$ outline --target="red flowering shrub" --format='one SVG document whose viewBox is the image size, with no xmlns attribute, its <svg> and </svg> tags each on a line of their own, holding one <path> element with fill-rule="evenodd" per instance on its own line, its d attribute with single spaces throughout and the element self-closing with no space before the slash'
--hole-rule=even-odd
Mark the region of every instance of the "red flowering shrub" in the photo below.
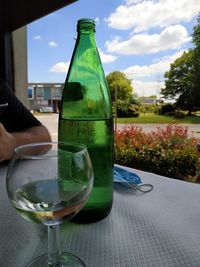
<svg viewBox="0 0 200 267">
<path fill-rule="evenodd" d="M 173 124 L 171 125 L 167 125 L 164 129 L 158 128 L 150 133 L 144 133 L 140 127 L 132 126 L 125 127 L 121 130 L 118 130 L 115 137 L 115 163 L 127 166 L 145 171 L 152 172 L 165 176 L 176 178 L 176 179 L 191 180 L 191 177 L 197 177 L 200 168 L 199 159 L 200 154 L 197 150 L 196 145 L 199 140 L 196 138 L 188 138 L 188 127 L 183 127 L 177 124 Z"/>
</svg>

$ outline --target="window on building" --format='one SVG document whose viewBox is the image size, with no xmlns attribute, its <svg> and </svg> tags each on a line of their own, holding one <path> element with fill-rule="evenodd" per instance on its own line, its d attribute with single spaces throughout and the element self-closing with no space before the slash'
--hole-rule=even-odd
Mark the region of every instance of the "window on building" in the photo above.
<svg viewBox="0 0 200 267">
<path fill-rule="evenodd" d="M 60 100 L 62 95 L 61 88 L 57 87 L 53 88 L 52 87 L 51 94 L 51 99 L 56 100 Z"/>
<path fill-rule="evenodd" d="M 35 88 L 36 90 L 36 99 L 44 99 L 44 88 L 37 87 Z"/>
<path fill-rule="evenodd" d="M 34 91 L 32 87 L 29 87 L 28 90 L 28 99 L 34 99 Z"/>
</svg>

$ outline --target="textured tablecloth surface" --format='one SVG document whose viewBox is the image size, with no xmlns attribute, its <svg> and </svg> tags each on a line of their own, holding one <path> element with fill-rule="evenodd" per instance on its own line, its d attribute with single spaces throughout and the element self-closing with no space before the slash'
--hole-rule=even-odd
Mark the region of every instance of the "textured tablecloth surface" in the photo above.
<svg viewBox="0 0 200 267">
<path fill-rule="evenodd" d="M 200 267 L 200 185 L 183 182 L 149 173 L 139 171 L 131 169 L 139 175 L 144 183 L 150 183 L 154 185 L 153 191 L 149 193 L 145 193 L 135 192 L 115 186 L 113 208 L 109 216 L 105 219 L 94 224 L 82 225 L 71 223 L 64 224 L 61 228 L 61 240 L 63 250 L 71 252 L 79 256 L 86 263 L 87 267 L 160 267 L 164 266 L 169 267 Z M 0 263 L 0 267 L 23 267 L 33 258 L 47 252 L 47 232 L 45 227 L 27 221 L 19 216 L 10 203 L 7 196 L 5 186 L 5 181 L 6 165 L 0 168 Z"/>
</svg>

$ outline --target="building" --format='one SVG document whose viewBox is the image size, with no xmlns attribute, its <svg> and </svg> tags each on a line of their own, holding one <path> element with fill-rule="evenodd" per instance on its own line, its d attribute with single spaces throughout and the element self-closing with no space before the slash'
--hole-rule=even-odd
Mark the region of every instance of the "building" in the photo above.
<svg viewBox="0 0 200 267">
<path fill-rule="evenodd" d="M 30 110 L 37 111 L 46 110 L 43 108 L 52 107 L 52 109 L 48 109 L 55 113 L 59 113 L 60 109 L 60 105 L 64 84 L 62 83 L 29 83 L 28 86 L 28 95 Z"/>
<path fill-rule="evenodd" d="M 139 97 L 139 100 L 141 104 L 146 105 L 156 105 L 157 101 L 157 99 L 153 97 Z"/>
<path fill-rule="evenodd" d="M 1 79 L 5 80 L 9 86 L 13 89 L 18 98 L 28 107 L 27 94 L 27 79 L 28 81 L 27 72 L 27 30 L 26 25 L 42 17 L 51 13 L 78 0 L 50 0 L 8 0 L 6 1 L 2 0 L 0 3 L 0 69 L 0 73 Z"/>
</svg>

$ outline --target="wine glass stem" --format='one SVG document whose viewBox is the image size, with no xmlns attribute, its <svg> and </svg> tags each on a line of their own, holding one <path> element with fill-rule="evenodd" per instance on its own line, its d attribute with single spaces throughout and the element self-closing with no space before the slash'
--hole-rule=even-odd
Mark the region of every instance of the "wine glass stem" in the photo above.
<svg viewBox="0 0 200 267">
<path fill-rule="evenodd" d="M 51 267 L 55 266 L 59 267 L 60 265 L 60 258 L 61 254 L 60 245 L 60 230 L 59 225 L 55 225 L 57 226 L 48 226 L 48 266 L 52 266 Z"/>
</svg>

